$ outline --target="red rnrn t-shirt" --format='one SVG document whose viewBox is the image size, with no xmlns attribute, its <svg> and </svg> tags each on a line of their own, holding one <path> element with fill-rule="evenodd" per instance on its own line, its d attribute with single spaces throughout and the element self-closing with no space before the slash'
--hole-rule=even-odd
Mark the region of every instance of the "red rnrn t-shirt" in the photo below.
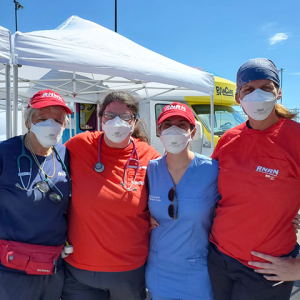
<svg viewBox="0 0 300 300">
<path fill-rule="evenodd" d="M 296 235 L 292 221 L 298 212 L 300 204 L 300 124 L 290 120 L 280 119 L 276 124 L 266 130 L 260 131 L 248 128 L 245 122 L 230 130 L 220 139 L 211 158 L 218 160 L 220 169 L 218 187 L 222 198 L 218 203 L 209 241 L 214 243 L 221 252 L 238 260 L 246 265 L 248 261 L 261 261 L 250 254 L 252 250 L 275 256 L 281 256 L 289 253 L 294 249 L 296 242 Z"/>
<path fill-rule="evenodd" d="M 93 169 L 98 159 L 98 145 L 101 132 L 87 132 L 75 136 L 65 144 L 70 153 L 70 173 L 72 181 L 72 196 L 71 203 L 68 213 L 68 241 L 74 247 L 74 252 L 66 258 L 66 261 L 76 268 L 93 271 L 115 272 L 132 270 L 142 266 L 145 262 L 148 254 L 149 234 L 149 217 L 147 209 L 148 192 L 145 183 L 146 170 L 149 161 L 160 156 L 158 152 L 146 143 L 138 139 L 134 139 L 140 162 L 140 166 L 133 187 L 138 190 L 129 192 L 120 185 L 123 180 L 125 164 L 132 152 L 133 146 L 132 142 L 125 149 L 110 148 L 102 138 L 101 153 L 101 161 L 105 167 L 103 173 L 98 173 Z M 128 168 L 126 179 L 126 187 L 130 186 L 137 168 Z M 133 161 L 129 165 L 136 166 Z"/>
</svg>

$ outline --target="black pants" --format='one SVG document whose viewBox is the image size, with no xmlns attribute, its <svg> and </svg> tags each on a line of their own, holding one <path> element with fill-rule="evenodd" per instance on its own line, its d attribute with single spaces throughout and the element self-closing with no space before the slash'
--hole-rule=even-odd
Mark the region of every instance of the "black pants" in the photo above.
<svg viewBox="0 0 300 300">
<path fill-rule="evenodd" d="M 60 300 L 64 281 L 64 270 L 62 267 L 56 274 L 50 275 L 30 275 L 16 271 L 12 270 L 0 270 L 0 299 L 3 300 Z"/>
<path fill-rule="evenodd" d="M 211 281 L 215 297 L 216 300 L 289 300 L 294 282 L 285 282 L 273 287 L 276 282 L 266 280 L 261 274 L 255 273 L 253 269 L 244 265 L 238 261 L 226 260 L 211 246 L 208 257 L 208 267 Z"/>
<path fill-rule="evenodd" d="M 131 271 L 119 272 L 98 272 L 82 270 L 74 267 L 67 263 L 66 264 L 66 277 L 64 286 L 62 300 L 109 300 L 107 299 L 116 300 L 143 300 L 146 298 L 145 291 L 145 265 L 139 268 Z"/>
</svg>

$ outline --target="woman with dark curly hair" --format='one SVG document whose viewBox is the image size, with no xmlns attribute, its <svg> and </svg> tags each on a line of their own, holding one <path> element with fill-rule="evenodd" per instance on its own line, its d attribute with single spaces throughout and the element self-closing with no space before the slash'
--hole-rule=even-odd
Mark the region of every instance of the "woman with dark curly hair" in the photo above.
<svg viewBox="0 0 300 300">
<path fill-rule="evenodd" d="M 103 131 L 87 132 L 77 135 L 69 140 L 66 145 L 71 157 L 71 174 L 73 195 L 68 217 L 68 240 L 73 246 L 74 252 L 66 258 L 66 277 L 62 300 L 92 300 L 96 299 L 131 300 L 145 300 L 145 293 L 144 266 L 147 258 L 149 241 L 149 215 L 147 207 L 148 192 L 145 180 L 148 162 L 160 155 L 155 149 L 148 145 L 148 138 L 140 127 L 138 116 L 139 104 L 130 93 L 123 92 L 112 92 L 106 96 L 101 106 L 100 113 Z"/>
</svg>

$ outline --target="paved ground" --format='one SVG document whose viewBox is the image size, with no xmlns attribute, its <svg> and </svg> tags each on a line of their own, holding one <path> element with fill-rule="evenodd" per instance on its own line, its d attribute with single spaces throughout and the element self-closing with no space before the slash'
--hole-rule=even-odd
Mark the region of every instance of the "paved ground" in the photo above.
<svg viewBox="0 0 300 300">
<path fill-rule="evenodd" d="M 300 281 L 296 281 L 298 282 L 295 282 L 291 296 L 290 300 L 300 300 Z"/>
<path fill-rule="evenodd" d="M 291 296 L 290 300 L 300 300 L 300 281 L 296 281 L 298 282 L 295 282 Z M 151 299 L 147 296 L 146 300 L 147 300 Z"/>
</svg>

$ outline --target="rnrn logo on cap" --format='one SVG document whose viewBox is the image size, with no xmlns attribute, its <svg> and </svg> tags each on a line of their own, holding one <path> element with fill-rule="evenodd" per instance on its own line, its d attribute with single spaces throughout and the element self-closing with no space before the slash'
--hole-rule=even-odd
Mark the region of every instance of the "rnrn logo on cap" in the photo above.
<svg viewBox="0 0 300 300">
<path fill-rule="evenodd" d="M 194 127 L 195 125 L 195 117 L 190 107 L 185 104 L 177 102 L 174 102 L 170 104 L 165 106 L 159 116 L 157 122 L 157 126 L 161 126 L 159 125 L 165 120 L 169 118 L 177 116 L 185 119 L 190 122 Z"/>
<path fill-rule="evenodd" d="M 72 112 L 68 106 L 65 103 L 64 99 L 57 93 L 51 90 L 44 90 L 37 92 L 30 100 L 27 108 L 33 107 L 35 109 L 39 109 L 50 106 L 61 106 L 65 109 L 67 113 L 72 114 Z"/>
<path fill-rule="evenodd" d="M 59 95 L 54 92 L 49 92 L 47 93 L 43 93 L 42 98 L 47 97 L 49 97 L 57 99 L 62 102 L 64 102 L 64 101 Z"/>
<path fill-rule="evenodd" d="M 172 105 L 168 105 L 164 107 L 164 111 L 166 111 L 174 109 L 181 110 L 185 112 L 186 112 L 186 108 L 182 105 L 174 105 L 170 104 Z"/>
</svg>

